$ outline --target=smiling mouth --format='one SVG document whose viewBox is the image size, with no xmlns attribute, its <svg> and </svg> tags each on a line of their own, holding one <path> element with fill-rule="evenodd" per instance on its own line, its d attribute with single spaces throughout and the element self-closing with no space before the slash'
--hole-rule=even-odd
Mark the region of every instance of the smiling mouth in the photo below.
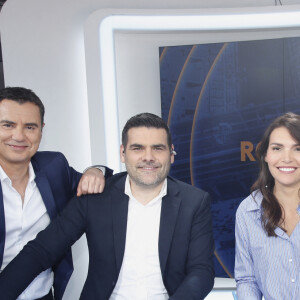
<svg viewBox="0 0 300 300">
<path fill-rule="evenodd" d="M 158 168 L 156 167 L 140 167 L 138 168 L 146 171 L 150 171 L 155 170 Z"/>
<path fill-rule="evenodd" d="M 23 150 L 29 146 L 23 145 L 7 145 L 13 149 L 18 150 Z"/>
<path fill-rule="evenodd" d="M 294 172 L 297 168 L 293 167 L 278 167 L 279 171 L 283 172 L 288 173 Z"/>
<path fill-rule="evenodd" d="M 157 165 L 140 165 L 142 166 L 138 166 L 138 170 L 139 169 L 143 171 L 154 171 L 156 170 L 161 166 Z"/>
</svg>

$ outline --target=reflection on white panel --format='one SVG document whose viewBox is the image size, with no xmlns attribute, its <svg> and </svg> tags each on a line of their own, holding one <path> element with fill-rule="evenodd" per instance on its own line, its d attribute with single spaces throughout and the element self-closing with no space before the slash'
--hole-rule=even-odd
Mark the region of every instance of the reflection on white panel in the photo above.
<svg viewBox="0 0 300 300">
<path fill-rule="evenodd" d="M 139 32 L 141 34 L 165 32 L 170 33 L 182 32 L 221 31 L 230 30 L 238 32 L 244 30 L 260 30 L 294 28 L 300 28 L 300 13 L 299 6 L 295 9 L 286 8 L 279 10 L 277 7 L 254 10 L 228 10 L 223 13 L 210 11 L 202 11 L 192 14 L 190 10 L 182 11 L 173 10 L 166 14 L 164 10 L 156 10 L 155 13 L 143 13 L 132 10 L 115 11 L 111 10 L 105 11 L 99 11 L 99 16 L 96 23 L 92 24 L 98 24 L 98 30 L 100 41 L 100 50 L 98 54 L 100 59 L 100 77 L 102 81 L 102 94 L 99 95 L 102 100 L 104 113 L 106 158 L 107 164 L 116 172 L 122 171 L 122 165 L 120 164 L 118 147 L 120 140 L 119 133 L 116 72 L 115 55 L 115 34 L 120 32 L 133 33 Z M 93 40 L 97 39 L 93 33 Z M 94 48 L 88 45 L 87 48 Z M 93 14 L 93 19 L 96 15 L 97 14 Z"/>
<path fill-rule="evenodd" d="M 238 300 L 236 293 L 236 291 L 225 290 L 221 290 L 215 291 L 214 290 L 204 299 L 207 300 Z M 263 298 L 262 296 L 262 300 L 265 300 L 264 296 Z"/>
<path fill-rule="evenodd" d="M 205 299 L 206 300 L 237 300 L 237 299 L 235 291 L 225 290 L 220 290 L 216 291 L 212 291 Z"/>
</svg>

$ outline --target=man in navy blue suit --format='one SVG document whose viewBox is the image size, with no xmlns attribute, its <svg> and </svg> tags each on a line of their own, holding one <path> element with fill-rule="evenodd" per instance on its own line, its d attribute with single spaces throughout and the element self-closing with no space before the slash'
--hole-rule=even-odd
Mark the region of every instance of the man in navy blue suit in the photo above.
<svg viewBox="0 0 300 300">
<path fill-rule="evenodd" d="M 2 271 L 6 266 L 19 252 L 28 241 L 34 239 L 37 233 L 45 228 L 63 209 L 71 198 L 76 195 L 102 192 L 104 185 L 104 176 L 100 170 L 92 168 L 83 175 L 69 166 L 65 157 L 60 152 L 37 152 L 41 140 L 44 123 L 44 107 L 40 99 L 30 90 L 23 88 L 11 87 L 0 90 L 0 220 L 0 266 Z M 19 298 L 24 300 L 37 299 L 53 299 L 52 290 L 54 284 L 55 299 L 61 299 L 73 269 L 71 252 L 68 248 L 66 256 L 55 264 L 52 269 L 45 270 L 35 279 Z"/>
<path fill-rule="evenodd" d="M 107 180 L 104 193 L 95 195 L 86 195 L 70 202 L 60 217 L 53 221 L 47 229 L 38 234 L 37 238 L 28 244 L 0 275 L 0 294 L 2 300 L 13 300 L 37 274 L 55 264 L 69 247 L 85 232 L 89 250 L 89 266 L 88 275 L 80 299 L 91 300 L 163 300 L 167 299 L 178 300 L 203 300 L 213 287 L 214 278 L 213 261 L 213 242 L 210 205 L 210 196 L 205 192 L 168 176 L 175 153 L 168 127 L 162 119 L 152 114 L 144 113 L 132 117 L 125 125 L 122 135 L 122 144 L 120 150 L 121 160 L 125 163 L 127 172 L 120 173 Z"/>
</svg>

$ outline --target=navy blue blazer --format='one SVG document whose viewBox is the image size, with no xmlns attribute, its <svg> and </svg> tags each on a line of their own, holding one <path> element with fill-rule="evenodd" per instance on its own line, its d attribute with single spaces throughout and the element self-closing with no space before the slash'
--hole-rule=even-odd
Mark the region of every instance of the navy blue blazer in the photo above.
<svg viewBox="0 0 300 300">
<path fill-rule="evenodd" d="M 82 291 L 80 299 L 89 300 L 108 300 L 117 282 L 122 263 L 125 247 L 128 206 L 128 196 L 124 194 L 125 181 L 127 173 L 120 173 L 107 180 L 104 193 L 84 196 L 79 199 L 72 200 L 60 217 L 53 221 L 45 230 L 38 234 L 37 239 L 28 243 L 20 253 L 5 269 L 0 275 L 0 294 L 2 300 L 10 300 L 15 299 L 35 276 L 57 262 L 77 239 L 85 232 L 87 239 L 89 251 L 89 266 L 87 278 Z M 210 196 L 205 192 L 172 178 L 168 176 L 167 195 L 163 197 L 162 204 L 159 237 L 159 257 L 162 276 L 165 287 L 171 299 L 180 300 L 204 299 L 213 287 L 214 278 L 213 261 L 213 248 L 214 248 L 210 207 Z"/>
<path fill-rule="evenodd" d="M 77 191 L 77 186 L 82 174 L 70 167 L 66 159 L 62 153 L 44 151 L 46 152 L 38 152 L 32 157 L 31 161 L 35 174 L 35 181 L 42 197 L 51 220 L 53 220 L 65 207 L 69 200 L 75 196 Z M 70 247 L 66 248 L 64 257 L 59 260 L 53 265 L 54 277 L 54 291 L 55 299 L 60 300 L 62 297 L 73 270 L 72 256 Z M 0 182 L 0 265 L 2 265 L 5 240 L 5 221 L 2 190 Z M 107 176 L 111 175 L 111 170 L 106 168 Z"/>
</svg>

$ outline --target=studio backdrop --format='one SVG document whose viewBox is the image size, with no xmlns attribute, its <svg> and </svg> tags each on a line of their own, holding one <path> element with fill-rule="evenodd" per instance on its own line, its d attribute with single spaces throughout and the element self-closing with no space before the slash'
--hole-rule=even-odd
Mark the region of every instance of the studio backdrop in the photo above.
<svg viewBox="0 0 300 300">
<path fill-rule="evenodd" d="M 177 154 L 174 164 L 171 169 L 171 175 L 181 180 L 203 189 L 210 193 L 213 199 L 212 208 L 215 245 L 215 261 L 216 277 L 233 277 L 235 240 L 234 236 L 235 212 L 240 202 L 250 194 L 250 188 L 258 175 L 258 167 L 255 161 L 255 148 L 265 129 L 274 118 L 288 111 L 300 113 L 300 38 L 278 39 L 165 47 L 160 47 L 160 74 L 162 117 L 168 122 Z"/>
</svg>

